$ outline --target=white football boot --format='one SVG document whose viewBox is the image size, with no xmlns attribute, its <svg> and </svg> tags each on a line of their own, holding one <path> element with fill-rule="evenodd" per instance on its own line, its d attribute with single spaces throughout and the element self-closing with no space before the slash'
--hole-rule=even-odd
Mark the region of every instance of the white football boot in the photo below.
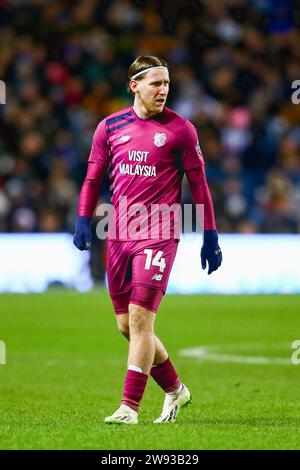
<svg viewBox="0 0 300 470">
<path fill-rule="evenodd" d="M 138 413 L 134 410 L 127 406 L 128 405 L 121 404 L 120 406 L 113 415 L 106 417 L 104 421 L 109 424 L 138 424 Z"/>
<path fill-rule="evenodd" d="M 180 390 L 176 392 L 172 393 L 167 393 L 164 402 L 162 412 L 159 418 L 154 421 L 154 424 L 157 424 L 169 422 L 175 422 L 178 415 L 181 409 L 192 403 L 191 398 L 192 398 L 190 393 L 186 386 L 183 383 Z"/>
</svg>

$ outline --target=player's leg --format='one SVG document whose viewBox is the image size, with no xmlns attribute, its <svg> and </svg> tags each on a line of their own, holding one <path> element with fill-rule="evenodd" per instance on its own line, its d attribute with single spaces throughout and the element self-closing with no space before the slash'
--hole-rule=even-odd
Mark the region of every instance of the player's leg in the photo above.
<svg viewBox="0 0 300 470">
<path fill-rule="evenodd" d="M 145 304 L 151 304 L 151 298 L 147 292 L 148 288 L 144 287 L 145 292 L 144 301 L 143 301 L 141 289 L 138 290 L 139 294 L 139 301 L 134 293 L 136 289 L 134 288 L 131 296 L 131 300 L 128 307 L 129 313 L 129 340 L 128 367 L 124 387 L 122 402 L 121 406 L 125 406 L 133 410 L 137 413 L 144 393 L 148 378 L 150 372 L 154 361 L 155 351 L 155 341 L 154 326 L 156 315 L 149 309 L 145 308 Z"/>
<path fill-rule="evenodd" d="M 130 315 L 126 313 L 119 313 L 126 309 L 126 305 L 121 302 L 127 299 L 122 295 L 120 301 L 114 301 L 114 305 L 118 308 L 119 314 L 116 315 L 117 319 L 118 328 L 122 335 L 129 340 L 132 336 L 134 341 L 130 341 L 130 347 L 128 364 L 129 368 L 126 378 L 124 390 L 124 394 L 121 407 L 112 416 L 107 418 L 105 422 L 120 422 L 120 420 L 127 419 L 137 421 L 137 411 L 144 392 L 148 377 L 143 374 L 143 367 L 145 370 L 145 355 L 143 349 L 146 345 L 146 356 L 151 348 L 147 347 L 147 330 L 152 332 L 153 324 L 153 314 L 150 310 L 156 310 L 159 306 L 152 301 L 152 305 L 148 311 L 142 307 L 138 308 L 138 305 L 130 305 L 130 308 L 134 315 L 130 316 L 133 320 L 129 326 L 129 321 Z M 188 390 L 181 382 L 176 371 L 169 358 L 166 349 L 158 338 L 154 335 L 155 346 L 155 350 L 153 362 L 157 366 L 152 366 L 150 373 L 153 378 L 166 393 L 162 413 L 155 423 L 175 421 L 179 411 L 182 407 L 189 403 L 191 398 Z M 132 297 L 134 302 L 149 305 L 151 304 L 151 290 L 146 287 L 138 287 L 138 294 L 136 294 L 137 289 L 133 289 Z M 148 318 L 144 314 L 148 315 L 151 321 L 146 330 L 141 323 L 144 323 L 143 319 Z M 143 334 L 140 338 L 139 330 L 142 330 Z M 146 338 L 143 336 L 146 332 Z M 142 315 L 142 319 L 138 317 Z"/>
<path fill-rule="evenodd" d="M 175 420 L 178 412 L 183 403 L 182 396 L 184 394 L 184 400 L 189 401 L 190 397 L 189 392 L 182 385 L 165 349 L 159 339 L 155 339 L 155 352 L 153 360 L 157 367 L 152 367 L 151 374 L 156 381 L 163 389 L 166 393 L 166 397 L 162 414 L 157 422 Z M 168 268 L 165 273 L 162 283 L 163 290 L 158 289 L 154 282 L 154 288 L 136 285 L 132 288 L 131 297 L 132 303 L 141 307 L 150 313 L 156 312 L 164 292 L 175 255 L 177 246 L 174 245 L 174 241 L 170 241 L 165 252 Z M 129 292 L 121 294 L 112 295 L 112 291 L 117 291 L 116 287 L 120 280 L 120 276 L 116 277 L 108 276 L 110 291 L 115 310 L 119 319 L 118 322 L 119 328 L 123 335 L 128 338 L 132 336 L 130 334 L 129 315 L 127 314 L 129 301 Z M 128 392 L 128 387 L 126 387 L 127 377 L 125 383 L 126 396 L 133 402 L 139 403 L 142 397 L 147 381 L 147 374 L 144 374 L 143 369 L 136 366 L 137 370 L 129 370 L 128 373 L 131 392 Z M 129 406 L 122 404 L 115 414 L 110 417 L 106 418 L 106 422 L 114 422 L 132 424 L 137 422 L 137 411 Z M 145 260 L 140 256 L 136 256 L 134 260 L 135 264 L 135 273 L 139 274 L 138 278 L 142 280 L 141 272 L 138 273 L 139 268 L 143 267 Z M 149 355 L 143 356 L 143 367 L 149 368 L 149 357 L 153 356 L 152 348 L 153 346 L 153 336 L 152 338 L 152 346 L 147 349 Z M 134 361 L 136 351 L 139 351 L 139 342 L 134 342 L 135 346 L 131 349 L 130 361 Z M 162 246 L 151 248 L 148 247 L 148 251 L 154 252 L 165 247 L 165 242 L 163 247 Z M 154 276 L 155 281 L 161 281 L 163 276 Z M 132 327 L 136 335 L 138 331 L 137 325 Z M 119 288 L 119 292 L 124 290 L 124 282 Z M 140 251 L 139 255 L 143 255 L 144 251 Z M 144 323 L 139 321 L 134 323 Z M 149 334 L 149 325 L 147 325 L 148 329 Z M 157 259 L 157 252 L 155 256 Z M 118 260 L 120 263 L 120 256 Z"/>
<path fill-rule="evenodd" d="M 107 274 L 109 290 L 115 312 L 118 317 L 128 317 L 128 307 L 130 298 L 131 284 L 131 263 L 130 246 L 128 243 L 109 240 L 107 244 Z M 137 424 L 138 422 L 136 411 L 126 405 L 121 404 L 117 411 L 112 415 L 105 418 L 105 422 L 109 424 L 113 423 L 122 424 Z"/>
<path fill-rule="evenodd" d="M 158 384 L 166 393 L 162 412 L 160 416 L 155 422 L 156 423 L 175 421 L 180 409 L 190 402 L 191 398 L 190 393 L 185 385 L 183 385 L 169 357 L 165 348 L 159 339 L 155 337 L 156 350 L 154 360 L 154 364 L 151 369 L 150 374 Z M 150 315 L 152 311 L 157 311 L 161 299 L 163 295 L 163 291 L 154 290 L 146 286 L 134 286 L 132 290 L 131 300 L 136 305 L 143 305 L 145 309 Z M 117 315 L 117 321 L 119 330 L 127 339 L 131 338 L 129 324 L 129 314 Z M 139 366 L 143 366 L 139 362 L 140 353 L 136 356 L 131 356 L 129 360 L 129 365 L 136 362 Z"/>
<path fill-rule="evenodd" d="M 168 354 L 164 346 L 159 338 L 155 335 L 155 352 L 153 365 L 157 365 L 162 363 L 166 361 L 168 358 Z M 117 325 L 119 332 L 128 340 L 130 339 L 129 326 L 129 314 L 127 313 L 123 314 L 116 315 Z"/>
<path fill-rule="evenodd" d="M 111 423 L 117 423 L 136 424 L 138 415 L 139 406 L 143 396 L 146 387 L 149 374 L 153 363 L 155 351 L 155 343 L 154 328 L 155 314 L 138 305 L 129 304 L 128 308 L 129 312 L 129 335 L 130 339 L 129 343 L 128 364 L 121 405 L 113 415 L 106 418 L 104 422 Z"/>
<path fill-rule="evenodd" d="M 189 391 L 185 385 L 181 382 L 164 346 L 158 337 L 155 335 L 155 349 L 154 364 L 151 369 L 150 373 L 152 377 L 163 390 L 165 393 L 165 398 L 161 414 L 158 419 L 154 421 L 157 424 L 173 421 L 175 421 L 181 408 L 185 406 L 191 402 L 191 396 Z M 129 340 L 130 336 L 129 325 L 129 314 L 116 315 L 117 319 L 118 329 L 125 338 Z"/>
<path fill-rule="evenodd" d="M 177 390 L 181 384 L 178 376 L 169 359 L 166 351 L 159 339 L 155 337 L 154 330 L 155 315 L 160 301 L 163 295 L 163 291 L 149 288 L 146 286 L 134 286 L 131 293 L 131 303 L 126 305 L 127 300 L 125 295 L 113 298 L 114 305 L 117 315 L 117 322 L 119 330 L 127 339 L 131 338 L 129 344 L 128 367 L 125 382 L 122 402 L 120 407 L 113 415 L 106 418 L 106 423 L 119 423 L 123 422 L 127 424 L 137 421 L 137 416 L 139 405 L 142 399 L 147 382 L 149 373 L 153 370 L 153 363 L 159 364 L 152 375 L 159 385 L 167 392 L 173 392 Z M 127 306 L 129 313 L 123 313 Z"/>
<path fill-rule="evenodd" d="M 176 240 L 165 240 L 150 243 L 148 242 L 137 244 L 137 250 L 134 257 L 132 265 L 132 284 L 131 303 L 142 306 L 151 312 L 156 312 L 166 290 L 170 273 L 176 254 L 178 243 Z M 160 417 L 155 422 L 157 423 L 162 422 L 175 421 L 179 411 L 184 406 L 191 401 L 190 391 L 183 385 L 164 347 L 165 352 L 159 360 L 155 360 L 150 372 L 153 378 L 166 393 L 163 409 Z"/>
<path fill-rule="evenodd" d="M 144 390 L 147 382 L 149 372 L 153 364 L 155 352 L 155 339 L 153 326 L 155 318 L 155 314 L 143 307 L 138 305 L 129 306 L 132 293 L 131 284 L 131 259 L 129 251 L 130 244 L 109 241 L 107 246 L 108 248 L 108 264 L 107 268 L 109 289 L 115 312 L 117 316 L 119 329 L 125 337 L 130 338 L 129 357 L 129 367 L 126 376 L 123 400 L 119 409 L 113 415 L 104 419 L 108 423 L 121 423 L 132 424 L 137 423 L 137 417 L 138 407 L 143 395 Z M 161 344 L 160 353 L 157 354 L 157 360 L 161 362 L 167 358 L 166 353 Z M 139 302 L 139 288 L 135 288 L 135 297 Z M 162 295 L 161 293 L 155 296 L 160 299 Z"/>
<path fill-rule="evenodd" d="M 128 367 L 132 366 L 141 370 L 145 374 L 149 375 L 149 373 L 153 364 L 155 352 L 155 338 L 154 331 L 155 313 L 148 311 L 143 307 L 135 304 L 129 304 L 129 330 L 130 336 L 128 360 Z"/>
</svg>

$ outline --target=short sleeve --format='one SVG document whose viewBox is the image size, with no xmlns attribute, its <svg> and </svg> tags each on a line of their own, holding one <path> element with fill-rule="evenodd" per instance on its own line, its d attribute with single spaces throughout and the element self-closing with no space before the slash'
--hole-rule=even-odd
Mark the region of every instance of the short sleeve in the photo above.
<svg viewBox="0 0 300 470">
<path fill-rule="evenodd" d="M 200 148 L 199 141 L 196 129 L 190 121 L 186 121 L 184 129 L 182 136 L 183 145 L 182 162 L 182 166 L 184 171 L 195 168 L 203 167 L 204 163 L 204 159 Z"/>
<path fill-rule="evenodd" d="M 88 161 L 91 162 L 97 163 L 101 165 L 107 165 L 109 157 L 109 148 L 106 130 L 105 120 L 102 120 L 97 127 L 93 137 L 91 150 Z"/>
</svg>

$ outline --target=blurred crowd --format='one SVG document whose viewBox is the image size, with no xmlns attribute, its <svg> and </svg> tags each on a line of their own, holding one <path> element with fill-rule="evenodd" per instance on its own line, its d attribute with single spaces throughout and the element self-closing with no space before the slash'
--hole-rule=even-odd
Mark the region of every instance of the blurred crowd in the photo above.
<svg viewBox="0 0 300 470">
<path fill-rule="evenodd" d="M 292 103 L 292 82 L 300 79 L 300 8 L 290 0 L 189 0 L 185 1 L 81 0 L 0 0 L 0 79 L 6 83 L 6 105 L 0 105 L 0 232 L 73 232 L 79 191 L 85 174 L 92 136 L 98 122 L 106 115 L 130 105 L 133 99 L 126 91 L 128 65 L 140 54 L 160 55 L 170 63 L 171 87 L 168 106 L 192 121 L 198 129 L 201 149 L 205 157 L 207 177 L 214 201 L 219 232 L 264 233 L 300 233 L 300 106 Z M 108 186 L 105 182 L 99 200 L 109 200 Z M 184 182 L 184 202 L 190 202 L 190 192 Z"/>
</svg>

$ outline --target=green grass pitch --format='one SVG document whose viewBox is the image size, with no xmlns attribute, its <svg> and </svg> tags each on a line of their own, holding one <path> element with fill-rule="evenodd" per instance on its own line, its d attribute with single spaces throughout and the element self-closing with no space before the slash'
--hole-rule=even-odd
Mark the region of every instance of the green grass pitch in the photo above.
<svg viewBox="0 0 300 470">
<path fill-rule="evenodd" d="M 166 346 L 183 380 L 191 390 L 194 404 L 182 412 L 176 423 L 158 426 L 151 423 L 160 413 L 164 394 L 150 378 L 141 407 L 139 425 L 130 427 L 110 426 L 103 423 L 104 417 L 115 411 L 120 399 L 125 373 L 128 344 L 117 331 L 109 297 L 103 289 L 84 294 L 60 290 L 41 295 L 0 295 L 0 339 L 6 343 L 6 365 L 0 365 L 0 449 L 172 449 L 299 449 L 300 401 L 300 366 L 289 363 L 293 351 L 290 344 L 300 337 L 300 296 L 166 296 L 161 304 L 156 324 L 156 331 Z M 213 356 L 200 358 L 180 355 L 180 350 L 203 346 L 214 346 Z"/>
</svg>

